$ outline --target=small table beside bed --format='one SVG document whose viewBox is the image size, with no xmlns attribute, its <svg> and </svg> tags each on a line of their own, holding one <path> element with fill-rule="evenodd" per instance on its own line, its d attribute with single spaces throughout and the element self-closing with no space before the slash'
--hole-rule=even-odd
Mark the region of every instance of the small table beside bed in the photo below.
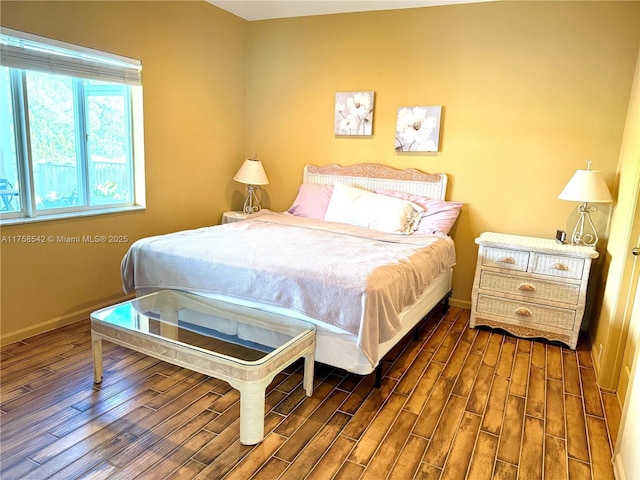
<svg viewBox="0 0 640 480">
<path fill-rule="evenodd" d="M 180 290 L 308 321 L 316 325 L 316 361 L 360 375 L 375 372 L 382 358 L 436 306 L 443 301 L 447 304 L 452 288 L 452 269 L 455 264 L 455 245 L 448 233 L 463 204 L 445 201 L 447 178 L 445 174 L 427 174 L 413 169 L 401 170 L 374 164 L 307 166 L 295 202 L 287 212 L 260 211 L 243 221 L 144 238 L 132 245 L 122 261 L 123 288 L 140 296 L 159 290 Z"/>
</svg>

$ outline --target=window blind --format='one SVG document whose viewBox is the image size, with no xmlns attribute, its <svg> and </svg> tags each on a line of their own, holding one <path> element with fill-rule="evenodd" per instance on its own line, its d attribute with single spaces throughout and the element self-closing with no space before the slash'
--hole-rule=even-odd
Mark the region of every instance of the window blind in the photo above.
<svg viewBox="0 0 640 480">
<path fill-rule="evenodd" d="M 136 60 L 109 53 L 91 49 L 30 34 L 6 28 L 2 28 L 0 32 L 0 64 L 7 67 L 28 70 L 32 70 L 70 76 L 131 85 L 141 85 L 141 62 Z"/>
</svg>

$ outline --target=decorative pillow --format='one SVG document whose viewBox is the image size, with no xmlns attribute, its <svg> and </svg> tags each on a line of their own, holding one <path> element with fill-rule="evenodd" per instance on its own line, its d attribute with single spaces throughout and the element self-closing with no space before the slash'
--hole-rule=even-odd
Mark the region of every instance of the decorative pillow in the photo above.
<svg viewBox="0 0 640 480">
<path fill-rule="evenodd" d="M 324 218 L 333 190 L 333 185 L 315 184 L 303 184 L 299 187 L 297 196 L 292 206 L 286 211 L 297 216 L 322 220 Z"/>
<path fill-rule="evenodd" d="M 409 234 L 413 232 L 422 209 L 421 207 L 409 201 L 395 198 L 340 184 L 336 184 L 333 191 L 324 219 L 330 221 L 350 224 L 369 228 L 385 232 Z"/>
<path fill-rule="evenodd" d="M 416 232 L 425 233 L 431 233 L 440 232 L 448 234 L 453 226 L 459 215 L 463 203 L 446 201 L 435 199 L 413 194 L 389 190 L 375 190 L 376 193 L 410 201 L 418 205 L 423 208 L 416 230 Z"/>
</svg>

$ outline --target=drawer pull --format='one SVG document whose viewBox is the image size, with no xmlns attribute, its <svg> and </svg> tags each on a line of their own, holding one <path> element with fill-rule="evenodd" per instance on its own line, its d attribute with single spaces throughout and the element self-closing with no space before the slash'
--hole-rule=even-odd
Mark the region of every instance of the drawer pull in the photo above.
<svg viewBox="0 0 640 480">
<path fill-rule="evenodd" d="M 528 309 L 523 307 L 519 307 L 521 308 L 516 309 L 515 313 L 520 316 L 527 316 L 527 317 L 532 315 L 532 312 Z"/>
<path fill-rule="evenodd" d="M 498 260 L 499 263 L 512 264 L 516 263 L 515 262 L 515 260 L 511 257 L 500 257 Z"/>
<path fill-rule="evenodd" d="M 535 292 L 536 290 L 535 286 L 529 283 L 521 283 L 517 288 L 522 291 L 531 292 Z"/>
<path fill-rule="evenodd" d="M 556 270 L 563 271 L 567 271 L 569 270 L 568 266 L 565 265 L 560 263 L 556 263 L 551 266 L 551 269 Z"/>
</svg>

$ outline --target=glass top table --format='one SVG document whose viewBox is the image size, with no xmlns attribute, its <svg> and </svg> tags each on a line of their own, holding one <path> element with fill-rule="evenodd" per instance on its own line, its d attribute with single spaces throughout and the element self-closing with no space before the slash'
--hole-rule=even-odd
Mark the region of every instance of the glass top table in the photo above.
<svg viewBox="0 0 640 480">
<path fill-rule="evenodd" d="M 177 291 L 163 290 L 93 312 L 91 316 L 91 326 L 94 366 L 94 382 L 102 382 L 102 340 L 106 340 L 170 363 L 226 381 L 240 392 L 240 443 L 248 445 L 259 443 L 264 437 L 264 418 L 265 390 L 276 375 L 299 358 L 304 358 L 303 386 L 308 397 L 313 394 L 313 368 L 315 357 L 315 328 L 313 324 L 281 315 L 202 296 Z"/>
</svg>

